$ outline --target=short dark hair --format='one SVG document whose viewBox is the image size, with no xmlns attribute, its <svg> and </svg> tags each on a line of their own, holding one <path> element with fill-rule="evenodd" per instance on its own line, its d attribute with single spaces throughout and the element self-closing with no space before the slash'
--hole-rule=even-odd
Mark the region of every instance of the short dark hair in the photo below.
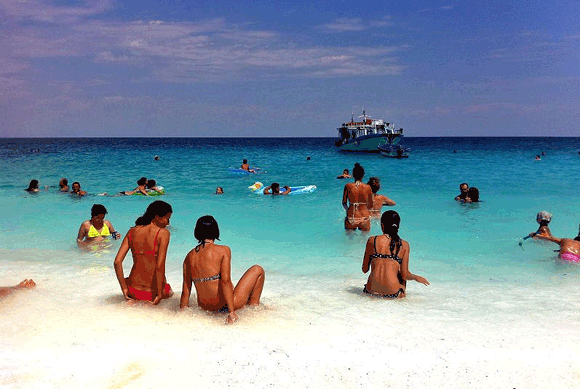
<svg viewBox="0 0 580 389">
<path fill-rule="evenodd" d="M 137 182 L 138 185 L 145 185 L 147 182 L 147 178 L 145 177 L 141 177 Z"/>
<path fill-rule="evenodd" d="M 71 186 L 74 186 L 75 184 L 79 185 L 79 188 L 81 186 L 79 182 L 75 181 L 76 182 L 73 182 Z"/>
<path fill-rule="evenodd" d="M 106 209 L 103 205 L 99 204 L 94 204 L 91 209 L 91 217 L 93 217 L 102 214 L 106 214 L 108 213 Z"/>
<path fill-rule="evenodd" d="M 156 181 L 153 179 L 149 179 L 151 180 L 148 180 L 146 185 L 148 189 L 149 188 L 152 188 L 156 186 Z"/>
<path fill-rule="evenodd" d="M 248 162 L 247 159 L 243 159 L 243 164 L 246 164 Z"/>
<path fill-rule="evenodd" d="M 198 219 L 194 230 L 194 236 L 198 241 L 200 243 L 207 239 L 215 239 L 219 240 L 219 228 L 217 222 L 213 216 L 209 215 L 205 215 Z"/>
</svg>

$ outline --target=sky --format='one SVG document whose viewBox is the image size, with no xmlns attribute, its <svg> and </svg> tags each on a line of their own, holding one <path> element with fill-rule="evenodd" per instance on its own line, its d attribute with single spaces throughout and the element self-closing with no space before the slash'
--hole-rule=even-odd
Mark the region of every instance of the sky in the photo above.
<svg viewBox="0 0 580 389">
<path fill-rule="evenodd" d="M 0 137 L 337 137 L 336 127 L 365 111 L 374 118 L 383 119 L 405 129 L 405 136 L 580 136 L 580 3 L 576 0 L 401 1 L 327 0 L 251 1 L 135 0 L 0 0 Z"/>
</svg>

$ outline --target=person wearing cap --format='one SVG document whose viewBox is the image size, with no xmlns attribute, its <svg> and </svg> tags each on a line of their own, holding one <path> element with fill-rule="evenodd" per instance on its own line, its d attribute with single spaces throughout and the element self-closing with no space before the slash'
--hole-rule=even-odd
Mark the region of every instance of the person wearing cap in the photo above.
<svg viewBox="0 0 580 389">
<path fill-rule="evenodd" d="M 552 240 L 553 236 L 548 226 L 552 218 L 552 214 L 546 211 L 541 211 L 536 215 L 536 220 L 540 226 L 537 231 L 529 234 L 530 237 L 540 239 L 548 240 Z"/>
<path fill-rule="evenodd" d="M 580 225 L 578 235 L 574 239 L 564 238 L 559 238 L 553 237 L 547 239 L 556 243 L 560 246 L 559 257 L 564 261 L 580 263 Z"/>
</svg>

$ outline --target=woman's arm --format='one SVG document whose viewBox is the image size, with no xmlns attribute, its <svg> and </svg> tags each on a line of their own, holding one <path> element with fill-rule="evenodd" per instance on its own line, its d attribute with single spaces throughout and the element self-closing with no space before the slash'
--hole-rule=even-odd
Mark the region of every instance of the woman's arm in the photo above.
<svg viewBox="0 0 580 389">
<path fill-rule="evenodd" d="M 348 212 L 348 192 L 347 185 L 345 185 L 343 192 L 342 205 L 346 212 L 347 210 Z"/>
<path fill-rule="evenodd" d="M 104 221 L 107 225 L 111 234 L 114 239 L 119 239 L 123 236 L 117 231 L 116 231 L 112 224 L 109 220 Z"/>
<path fill-rule="evenodd" d="M 403 254 L 401 268 L 401 276 L 405 281 L 412 280 L 428 285 L 430 284 L 428 280 L 421 276 L 413 274 L 409 271 L 409 260 L 410 248 L 407 242 L 403 240 L 403 248 L 402 246 Z"/>
<path fill-rule="evenodd" d="M 225 322 L 231 323 L 237 319 L 237 314 L 235 313 L 234 296 L 234 289 L 233 284 L 231 280 L 231 250 L 228 246 L 224 246 L 225 252 L 221 262 L 220 269 L 220 281 L 225 300 L 228 307 L 229 313 L 228 317 Z"/>
<path fill-rule="evenodd" d="M 180 308 L 183 309 L 189 307 L 189 300 L 191 292 L 192 282 L 190 267 L 189 253 L 184 260 L 183 269 L 183 280 L 182 293 L 180 301 Z"/>
<path fill-rule="evenodd" d="M 396 204 L 396 202 L 385 196 L 381 196 L 383 197 L 383 205 L 391 206 L 395 206 Z"/>
<path fill-rule="evenodd" d="M 367 186 L 367 205 L 368 209 L 372 209 L 373 205 L 373 195 L 372 190 L 369 185 L 364 184 Z"/>
<path fill-rule="evenodd" d="M 160 231 L 159 236 L 159 250 L 156 264 L 155 281 L 156 285 L 155 286 L 156 296 L 152 303 L 156 306 L 162 300 L 164 291 L 165 271 L 166 256 L 170 239 L 170 232 L 165 228 Z"/>
<path fill-rule="evenodd" d="M 128 295 L 128 287 L 125 280 L 123 271 L 123 267 L 122 265 L 127 253 L 129 250 L 128 234 L 124 239 L 114 260 L 114 267 L 116 275 L 124 296 L 128 300 L 132 300 Z"/>
<path fill-rule="evenodd" d="M 374 240 L 376 240 L 376 236 L 374 237 L 370 237 L 367 241 L 366 247 L 363 259 L 362 267 L 362 271 L 363 273 L 367 273 L 369 271 L 370 267 L 370 261 L 369 257 L 374 253 Z"/>
<path fill-rule="evenodd" d="M 87 223 L 86 221 L 82 223 L 79 229 L 76 241 L 77 241 L 77 245 L 81 245 L 83 242 L 83 240 L 86 235 L 88 231 Z"/>
</svg>

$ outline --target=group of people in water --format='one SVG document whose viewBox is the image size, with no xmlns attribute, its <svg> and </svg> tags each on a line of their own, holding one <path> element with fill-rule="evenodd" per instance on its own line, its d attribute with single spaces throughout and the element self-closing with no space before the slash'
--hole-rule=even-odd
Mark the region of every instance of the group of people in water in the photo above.
<svg viewBox="0 0 580 389">
<path fill-rule="evenodd" d="M 157 185 L 157 182 L 153 179 L 148 179 L 145 177 L 141 177 L 137 182 L 137 187 L 132 190 L 119 192 L 113 196 L 140 194 L 146 196 L 161 194 L 165 193 L 163 187 Z M 59 186 L 58 188 L 59 192 L 70 192 L 71 195 L 76 196 L 84 196 L 88 194 L 86 191 L 82 190 L 79 182 L 75 182 L 69 187 L 67 178 L 61 178 L 59 182 Z M 40 192 L 39 185 L 39 181 L 35 179 L 30 181 L 29 186 L 24 190 L 30 193 Z M 108 196 L 107 192 L 98 194 L 99 196 Z M 45 186 L 45 190 L 48 190 L 50 186 Z"/>
<path fill-rule="evenodd" d="M 536 220 L 539 225 L 538 230 L 527 235 L 524 239 L 532 238 L 554 242 L 560 246 L 559 253 L 559 257 L 564 261 L 580 263 L 580 225 L 579 228 L 578 234 L 574 239 L 554 237 L 549 228 L 549 224 L 552 219 L 552 214 L 546 211 L 541 211 L 536 216 Z M 523 244 L 520 241 L 520 246 Z"/>
<path fill-rule="evenodd" d="M 459 186 L 460 191 L 459 195 L 455 197 L 455 200 L 465 203 L 472 203 L 479 202 L 479 190 L 475 187 L 471 187 L 466 183 L 461 183 Z"/>
</svg>

